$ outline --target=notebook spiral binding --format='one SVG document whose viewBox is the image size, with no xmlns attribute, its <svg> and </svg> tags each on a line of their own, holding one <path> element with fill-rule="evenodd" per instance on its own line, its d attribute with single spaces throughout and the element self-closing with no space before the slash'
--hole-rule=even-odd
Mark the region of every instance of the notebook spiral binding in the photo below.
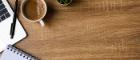
<svg viewBox="0 0 140 60">
<path fill-rule="evenodd" d="M 16 48 L 11 46 L 10 44 L 7 48 L 10 52 L 11 51 L 16 54 L 28 60 L 38 60 L 38 59 L 22 51 Z"/>
</svg>

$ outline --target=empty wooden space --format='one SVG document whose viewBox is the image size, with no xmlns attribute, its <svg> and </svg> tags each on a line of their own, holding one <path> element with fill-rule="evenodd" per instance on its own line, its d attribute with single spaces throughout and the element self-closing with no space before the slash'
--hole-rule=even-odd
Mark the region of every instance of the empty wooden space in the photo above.
<svg viewBox="0 0 140 60">
<path fill-rule="evenodd" d="M 48 11 L 46 16 L 44 19 L 45 23 L 46 21 L 46 25 L 45 27 L 41 27 L 39 23 L 31 23 L 27 21 L 22 17 L 20 13 L 19 14 L 19 19 L 28 33 L 28 37 L 22 41 L 16 44 L 16 46 L 22 49 L 27 52 L 28 52 L 36 56 L 41 60 L 140 60 L 140 0 L 73 0 L 72 4 L 70 6 L 64 7 L 57 3 L 57 0 L 46 0 L 46 2 L 48 6 Z M 14 0 L 10 0 L 11 5 L 14 5 Z"/>
</svg>

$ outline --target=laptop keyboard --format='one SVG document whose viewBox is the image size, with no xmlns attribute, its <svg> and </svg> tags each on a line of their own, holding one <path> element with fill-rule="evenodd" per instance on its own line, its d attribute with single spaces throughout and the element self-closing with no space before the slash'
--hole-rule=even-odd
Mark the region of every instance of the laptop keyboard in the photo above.
<svg viewBox="0 0 140 60">
<path fill-rule="evenodd" d="M 4 21 L 6 18 L 10 17 L 10 14 L 5 7 L 5 6 L 1 0 L 0 1 L 0 22 Z"/>
</svg>

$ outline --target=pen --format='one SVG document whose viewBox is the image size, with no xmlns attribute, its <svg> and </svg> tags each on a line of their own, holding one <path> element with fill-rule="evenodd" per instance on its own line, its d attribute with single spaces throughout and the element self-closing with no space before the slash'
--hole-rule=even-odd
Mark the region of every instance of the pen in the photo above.
<svg viewBox="0 0 140 60">
<path fill-rule="evenodd" d="M 16 0 L 15 4 L 16 6 L 14 12 L 13 22 L 11 24 L 10 35 L 12 40 L 14 37 L 15 33 L 16 21 L 17 14 L 18 6 L 18 0 Z"/>
</svg>

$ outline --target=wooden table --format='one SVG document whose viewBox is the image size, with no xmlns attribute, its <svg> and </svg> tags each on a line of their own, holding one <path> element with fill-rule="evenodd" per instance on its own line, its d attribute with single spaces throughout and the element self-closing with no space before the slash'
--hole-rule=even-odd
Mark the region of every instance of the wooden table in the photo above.
<svg viewBox="0 0 140 60">
<path fill-rule="evenodd" d="M 19 19 L 28 33 L 28 37 L 22 41 L 16 44 L 16 46 L 24 50 L 25 51 L 30 53 L 37 57 L 41 60 L 140 60 L 140 0 L 73 0 L 73 2 L 70 6 L 66 7 L 64 7 L 58 4 L 56 0 L 47 0 L 48 9 L 48 13 L 44 19 L 45 22 L 46 20 L 46 25 L 45 27 L 41 27 L 38 23 L 31 23 L 27 21 L 26 21 L 20 14 Z M 11 6 L 14 1 L 14 0 L 10 0 L 11 2 Z"/>
</svg>

